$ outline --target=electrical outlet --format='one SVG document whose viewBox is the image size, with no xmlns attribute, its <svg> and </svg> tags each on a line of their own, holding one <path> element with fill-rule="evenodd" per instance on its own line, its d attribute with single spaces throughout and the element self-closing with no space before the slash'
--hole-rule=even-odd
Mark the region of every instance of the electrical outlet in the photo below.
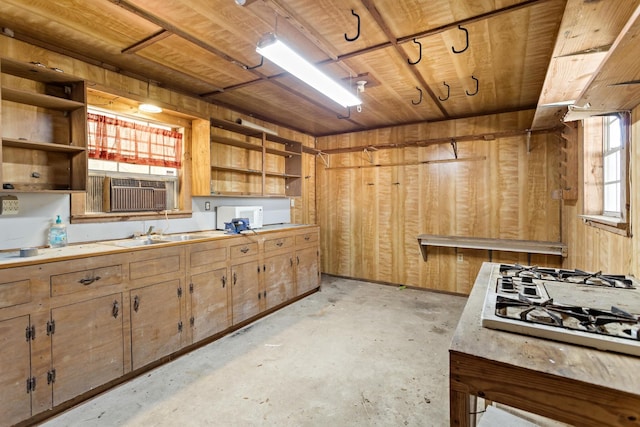
<svg viewBox="0 0 640 427">
<path fill-rule="evenodd" d="M 290 200 L 290 205 L 291 207 L 295 207 L 295 200 L 296 199 L 292 198 Z"/>
<path fill-rule="evenodd" d="M 0 215 L 14 215 L 18 214 L 19 210 L 19 201 L 17 197 L 10 195 L 0 196 Z"/>
<path fill-rule="evenodd" d="M 209 201 L 206 201 L 204 207 L 205 211 L 209 211 L 211 210 L 211 206 Z"/>
<path fill-rule="evenodd" d="M 462 253 L 458 253 L 457 256 L 457 262 L 460 263 L 464 262 L 464 258 Z"/>
</svg>

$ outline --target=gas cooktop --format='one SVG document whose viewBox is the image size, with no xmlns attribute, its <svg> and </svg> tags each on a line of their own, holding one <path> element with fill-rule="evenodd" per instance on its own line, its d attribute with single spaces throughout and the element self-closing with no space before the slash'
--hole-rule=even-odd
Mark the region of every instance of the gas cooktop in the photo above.
<svg viewBox="0 0 640 427">
<path fill-rule="evenodd" d="M 575 270 L 568 270 L 531 266 L 500 264 L 493 267 L 482 313 L 482 325 L 489 328 L 514 332 L 617 352 L 640 356 L 640 290 L 633 280 L 623 275 L 612 275 Z"/>
</svg>

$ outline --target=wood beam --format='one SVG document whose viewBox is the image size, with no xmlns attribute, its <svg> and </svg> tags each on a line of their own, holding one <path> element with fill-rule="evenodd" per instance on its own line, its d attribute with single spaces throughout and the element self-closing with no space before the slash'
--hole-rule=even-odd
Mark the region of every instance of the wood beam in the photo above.
<svg viewBox="0 0 640 427">
<path fill-rule="evenodd" d="M 170 36 L 173 33 L 163 29 L 150 36 L 122 50 L 121 53 L 125 54 L 126 53 L 134 53 L 144 48 L 153 44 Z"/>
</svg>

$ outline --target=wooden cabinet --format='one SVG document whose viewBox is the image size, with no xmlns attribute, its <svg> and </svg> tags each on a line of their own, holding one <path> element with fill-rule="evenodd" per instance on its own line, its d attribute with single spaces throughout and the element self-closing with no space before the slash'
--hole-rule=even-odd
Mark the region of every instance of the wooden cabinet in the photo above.
<svg viewBox="0 0 640 427">
<path fill-rule="evenodd" d="M 295 296 L 294 268 L 294 246 L 295 242 L 294 237 L 290 232 L 276 234 L 265 238 L 263 250 L 264 254 L 263 268 L 264 274 L 264 284 L 265 288 L 264 297 L 265 309 L 267 310 L 277 306 L 291 299 Z"/>
<path fill-rule="evenodd" d="M 0 423 L 16 424 L 52 408 L 57 411 L 83 398 L 95 395 L 100 388 L 137 369 L 141 369 L 184 348 L 230 330 L 233 326 L 255 319 L 266 311 L 276 309 L 319 286 L 318 256 L 318 227 L 302 227 L 292 229 L 192 242 L 188 241 L 99 255 L 82 257 L 11 268 L 0 268 L 0 371 Z"/>
<path fill-rule="evenodd" d="M 31 339 L 24 333 L 30 329 L 30 322 L 29 315 L 24 315 L 16 318 L 0 321 L 0 370 L 0 400 L 2 408 L 2 416 L 0 420 L 3 425 L 12 425 L 31 416 L 31 389 L 37 385 L 35 378 L 31 374 L 30 362 L 31 358 L 30 345 Z"/>
<path fill-rule="evenodd" d="M 290 140 L 231 122 L 211 118 L 210 171 L 206 171 L 210 178 L 210 188 L 193 188 L 194 195 L 241 196 L 300 196 L 302 187 L 302 146 L 300 142 Z M 196 174 L 204 174 L 202 170 L 193 169 Z M 194 179 L 195 182 L 202 182 L 202 179 Z"/>
<path fill-rule="evenodd" d="M 319 241 L 318 229 L 312 230 L 296 235 L 296 258 L 295 262 L 296 268 L 296 288 L 297 295 L 301 295 L 320 286 L 319 253 L 318 239 Z"/>
<path fill-rule="evenodd" d="M 240 236 L 233 239 L 230 245 L 230 274 L 232 305 L 232 324 L 237 324 L 258 314 L 261 310 L 260 304 L 262 299 L 263 292 L 260 281 L 262 268 L 259 262 L 259 247 L 258 243 L 245 236 Z"/>
<path fill-rule="evenodd" d="M 67 262 L 59 262 L 48 265 L 46 270 L 52 273 L 49 278 L 51 301 L 50 317 L 46 326 L 46 334 L 50 340 L 51 356 L 51 368 L 47 374 L 47 382 L 52 388 L 52 402 L 54 406 L 58 405 L 121 376 L 125 373 L 124 345 L 123 302 L 122 287 L 124 278 L 122 265 L 118 263 L 118 257 L 106 256 Z"/>
<path fill-rule="evenodd" d="M 192 329 L 192 335 L 191 342 L 198 342 L 224 330 L 230 326 L 230 319 L 229 300 L 230 290 L 226 262 L 228 258 L 228 244 L 216 241 L 214 242 L 192 244 L 189 250 L 189 299 L 190 325 Z"/>
<path fill-rule="evenodd" d="M 49 375 L 49 381 L 53 386 L 53 406 L 57 405 L 71 399 L 76 396 L 124 375 L 124 342 L 122 304 L 122 293 L 116 293 L 69 305 L 52 309 L 49 329 L 51 338 L 52 369 Z"/>
<path fill-rule="evenodd" d="M 0 128 L 2 138 L 0 146 L 0 182 L 12 185 L 13 189 L 0 190 L 13 192 L 26 191 L 86 191 L 87 167 L 86 85 L 84 81 L 55 70 L 51 70 L 39 64 L 27 64 L 3 58 L 0 63 L 2 85 L 0 89 L 2 121 Z"/>
<path fill-rule="evenodd" d="M 182 290 L 180 280 L 176 279 L 155 284 L 132 290 L 130 294 L 132 366 L 134 370 L 144 366 L 162 357 L 170 354 L 180 349 L 183 326 L 181 311 L 181 300 Z"/>
<path fill-rule="evenodd" d="M 179 350 L 187 340 L 183 340 L 183 332 L 185 328 L 185 295 L 184 282 L 185 266 L 183 246 L 177 246 L 133 252 L 129 266 L 129 284 L 131 288 L 129 295 L 132 369 L 137 369 Z"/>
</svg>

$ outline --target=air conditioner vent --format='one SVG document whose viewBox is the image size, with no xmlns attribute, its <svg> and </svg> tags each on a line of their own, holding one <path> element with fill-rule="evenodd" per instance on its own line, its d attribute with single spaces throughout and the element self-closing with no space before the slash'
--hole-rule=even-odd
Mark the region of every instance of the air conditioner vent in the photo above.
<svg viewBox="0 0 640 427">
<path fill-rule="evenodd" d="M 103 195 L 104 199 L 103 206 L 109 209 L 108 211 L 113 212 L 150 211 L 161 211 L 166 209 L 167 194 L 166 189 L 166 183 L 163 181 L 158 181 L 129 178 L 119 178 L 107 177 L 104 181 L 104 186 Z"/>
</svg>

